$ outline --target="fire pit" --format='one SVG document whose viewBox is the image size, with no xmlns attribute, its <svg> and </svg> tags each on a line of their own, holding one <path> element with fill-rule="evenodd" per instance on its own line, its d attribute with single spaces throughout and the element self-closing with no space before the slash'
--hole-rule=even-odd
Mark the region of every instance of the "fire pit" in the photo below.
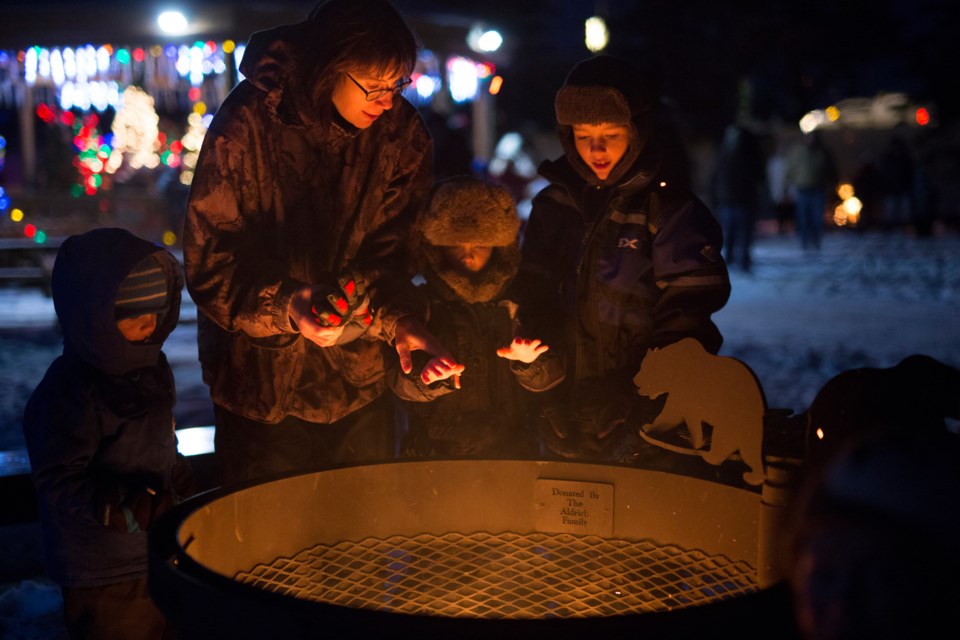
<svg viewBox="0 0 960 640">
<path fill-rule="evenodd" d="M 151 534 L 151 589 L 161 608 L 181 629 L 181 637 L 357 637 L 412 634 L 434 637 L 571 637 L 589 633 L 694 632 L 727 623 L 772 631 L 770 624 L 787 625 L 787 603 L 765 584 L 765 524 L 769 510 L 758 491 L 676 474 L 621 466 L 547 461 L 445 460 L 400 462 L 332 469 L 202 495 L 170 513 Z"/>
</svg>

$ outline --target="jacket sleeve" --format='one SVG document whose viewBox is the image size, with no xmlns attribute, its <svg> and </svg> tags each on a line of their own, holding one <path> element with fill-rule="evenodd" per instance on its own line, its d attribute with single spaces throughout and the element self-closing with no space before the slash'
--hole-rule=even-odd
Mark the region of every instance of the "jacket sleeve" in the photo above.
<svg viewBox="0 0 960 640">
<path fill-rule="evenodd" d="M 518 274 L 510 289 L 509 296 L 519 302 L 522 321 L 530 330 L 540 335 L 551 344 L 558 341 L 558 336 L 549 334 L 551 328 L 556 329 L 561 312 L 561 303 L 559 294 L 563 272 L 564 258 L 557 215 L 566 195 L 559 187 L 548 187 L 534 198 L 530 216 L 524 229 L 522 239 L 522 258 Z"/>
<path fill-rule="evenodd" d="M 262 155 L 257 150 L 266 146 L 261 138 L 264 134 L 251 124 L 231 126 L 230 136 L 211 126 L 202 145 L 190 193 L 184 227 L 184 259 L 189 293 L 201 311 L 220 327 L 228 331 L 241 331 L 254 338 L 294 332 L 288 317 L 288 306 L 293 293 L 305 284 L 289 277 L 287 268 L 278 254 L 275 223 L 267 212 L 267 204 L 259 202 L 259 182 L 270 179 Z"/>
<path fill-rule="evenodd" d="M 427 385 L 420 379 L 420 372 L 430 356 L 421 351 L 416 351 L 412 353 L 413 361 L 413 367 L 410 374 L 404 374 L 400 368 L 399 361 L 395 353 L 387 353 L 386 358 L 386 377 L 388 385 L 396 396 L 403 400 L 414 402 L 430 402 L 455 390 L 454 383 L 449 379 Z"/>
<path fill-rule="evenodd" d="M 24 429 L 31 466 L 31 474 L 39 497 L 55 511 L 65 516 L 96 523 L 95 502 L 98 489 L 98 481 L 89 470 L 100 443 L 101 435 L 96 404 L 91 388 L 85 385 L 58 384 L 47 377 L 28 402 L 24 416 Z"/>
<path fill-rule="evenodd" d="M 198 492 L 198 488 L 192 468 L 187 458 L 182 453 L 177 452 L 171 475 L 172 490 L 179 500 L 185 499 L 194 495 Z"/>
<path fill-rule="evenodd" d="M 654 324 L 650 347 L 660 347 L 687 337 L 694 337 L 711 353 L 717 353 L 722 343 L 722 336 L 710 317 L 712 313 L 722 308 L 730 296 L 730 285 L 728 271 L 721 255 L 722 233 L 715 219 L 703 203 L 692 196 L 676 206 L 661 206 L 664 213 L 656 223 L 652 251 L 653 264 L 656 283 L 661 292 L 653 310 Z"/>
</svg>

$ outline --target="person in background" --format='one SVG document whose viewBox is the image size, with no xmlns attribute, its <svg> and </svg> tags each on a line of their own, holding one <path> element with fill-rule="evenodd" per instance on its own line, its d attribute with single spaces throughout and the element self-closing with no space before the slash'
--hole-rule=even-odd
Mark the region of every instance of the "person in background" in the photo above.
<svg viewBox="0 0 960 640">
<path fill-rule="evenodd" d="M 23 423 L 33 482 L 37 491 L 47 573 L 62 589 L 66 624 L 71 638 L 153 639 L 174 637 L 164 618 L 150 598 L 147 587 L 147 537 L 152 524 L 169 508 L 195 491 L 192 471 L 177 449 L 173 412 L 175 393 L 173 373 L 161 349 L 178 322 L 183 279 L 178 261 L 168 252 L 121 229 L 103 228 L 68 238 L 59 249 L 52 275 L 53 301 L 64 339 L 63 354 L 53 362 L 26 404 Z"/>
<path fill-rule="evenodd" d="M 394 365 L 389 375 L 393 391 L 403 400 L 410 420 L 404 453 L 415 456 L 524 457 L 540 453 L 528 425 L 528 393 L 545 391 L 561 383 L 564 373 L 561 358 L 539 339 L 526 337 L 518 323 L 516 304 L 504 295 L 516 273 L 520 257 L 518 242 L 519 221 L 511 195 L 505 188 L 475 178 L 460 176 L 443 181 L 436 188 L 429 208 L 422 212 L 415 229 L 416 254 L 425 283 L 420 287 L 428 301 L 429 315 L 428 329 L 452 348 L 456 361 L 433 357 L 419 372 L 403 373 Z"/>
<path fill-rule="evenodd" d="M 425 123 L 433 140 L 434 160 L 434 180 L 442 180 L 452 176 L 471 173 L 473 165 L 473 154 L 467 134 L 470 130 L 463 126 L 454 126 L 461 118 L 456 115 L 449 117 L 432 109 L 427 109 L 423 112 Z"/>
<path fill-rule="evenodd" d="M 894 133 L 884 148 L 879 160 L 879 169 L 883 179 L 883 228 L 887 230 L 896 230 L 904 228 L 913 223 L 914 219 L 915 203 L 914 191 L 916 170 L 914 160 L 907 142 L 899 133 Z"/>
<path fill-rule="evenodd" d="M 395 456 L 393 406 L 385 391 L 383 342 L 394 346 L 404 371 L 411 370 L 410 352 L 421 348 L 436 356 L 446 353 L 418 319 L 410 276 L 405 270 L 405 237 L 418 209 L 424 206 L 432 183 L 433 155 L 430 136 L 415 108 L 401 96 L 417 59 L 417 40 L 405 21 L 388 0 L 325 0 L 316 5 L 305 21 L 252 35 L 239 68 L 246 78 L 229 95 L 212 120 L 201 150 L 184 223 L 184 255 L 188 290 L 198 306 L 198 342 L 204 378 L 210 387 L 216 422 L 215 449 L 223 484 L 332 464 L 378 461 Z"/>
<path fill-rule="evenodd" d="M 675 141 L 660 124 L 659 99 L 648 80 L 623 59 L 602 55 L 582 61 L 571 70 L 556 97 L 555 110 L 564 156 L 541 164 L 538 172 L 552 183 L 535 197 L 522 242 L 522 259 L 515 292 L 525 328 L 563 352 L 568 367 L 564 383 L 543 396 L 540 430 L 553 452 L 565 457 L 609 457 L 614 433 L 625 421 L 638 398 L 633 380 L 648 349 L 663 346 L 686 337 L 698 339 L 710 353 L 718 352 L 723 338 L 709 316 L 725 304 L 731 289 L 722 251 L 722 232 L 710 210 L 687 188 L 676 168 L 683 165 L 675 155 Z"/>
<path fill-rule="evenodd" d="M 833 377 L 818 391 L 806 412 L 806 446 L 804 466 L 812 475 L 849 441 L 870 434 L 910 431 L 933 433 L 945 430 L 949 420 L 960 421 L 960 369 L 925 354 L 912 354 L 889 368 L 861 367 L 843 371 Z"/>
<path fill-rule="evenodd" d="M 884 188 L 884 179 L 879 167 L 870 154 L 862 153 L 856 169 L 851 180 L 851 185 L 854 189 L 855 195 L 862 203 L 862 208 L 860 212 L 860 219 L 857 226 L 861 229 L 880 226 L 883 222 Z"/>
<path fill-rule="evenodd" d="M 820 133 L 814 131 L 804 134 L 803 140 L 790 148 L 787 155 L 784 179 L 784 187 L 793 191 L 797 231 L 803 249 L 820 250 L 827 196 L 836 187 L 837 171 L 833 156 L 823 144 Z"/>
<path fill-rule="evenodd" d="M 743 125 L 731 124 L 726 128 L 716 161 L 716 167 L 712 185 L 713 204 L 723 230 L 724 256 L 728 265 L 737 265 L 748 273 L 752 268 L 752 245 L 759 212 L 766 192 L 766 163 L 757 137 Z"/>
</svg>

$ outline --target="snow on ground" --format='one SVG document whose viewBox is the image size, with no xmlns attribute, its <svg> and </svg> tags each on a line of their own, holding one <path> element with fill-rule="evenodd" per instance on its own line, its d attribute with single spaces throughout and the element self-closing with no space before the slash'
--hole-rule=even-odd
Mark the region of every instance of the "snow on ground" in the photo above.
<svg viewBox="0 0 960 640">
<path fill-rule="evenodd" d="M 836 233 L 828 235 L 820 252 L 802 252 L 793 236 L 776 236 L 760 240 L 755 247 L 755 267 L 750 275 L 733 269 L 731 275 L 733 292 L 727 305 L 714 317 L 726 340 L 720 354 L 740 358 L 756 371 L 771 407 L 788 408 L 798 412 L 807 408 L 819 389 L 835 374 L 854 367 L 891 367 L 908 355 L 923 353 L 960 368 L 960 238 L 956 234 L 920 239 L 904 235 L 872 233 Z"/>
</svg>

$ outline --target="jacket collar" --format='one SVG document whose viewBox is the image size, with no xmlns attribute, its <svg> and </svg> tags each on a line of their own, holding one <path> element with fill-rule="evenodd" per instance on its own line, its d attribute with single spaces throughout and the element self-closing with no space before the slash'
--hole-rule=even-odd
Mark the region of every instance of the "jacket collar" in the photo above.
<svg viewBox="0 0 960 640">
<path fill-rule="evenodd" d="M 459 300 L 470 304 L 488 302 L 498 299 L 504 292 L 517 273 L 520 260 L 519 246 L 495 247 L 490 262 L 484 270 L 475 274 L 465 274 L 448 267 L 439 248 L 425 244 L 423 249 L 425 254 L 424 276 L 428 284 L 440 299 L 450 301 Z"/>
<path fill-rule="evenodd" d="M 566 155 L 554 160 L 545 160 L 538 168 L 538 173 L 550 182 L 566 189 L 571 196 L 578 198 L 585 188 L 609 188 L 617 195 L 628 196 L 650 185 L 656 176 L 659 166 L 659 162 L 653 162 L 649 153 L 641 155 L 617 182 L 606 187 L 595 187 L 582 178 L 571 164 L 569 159 Z"/>
</svg>

